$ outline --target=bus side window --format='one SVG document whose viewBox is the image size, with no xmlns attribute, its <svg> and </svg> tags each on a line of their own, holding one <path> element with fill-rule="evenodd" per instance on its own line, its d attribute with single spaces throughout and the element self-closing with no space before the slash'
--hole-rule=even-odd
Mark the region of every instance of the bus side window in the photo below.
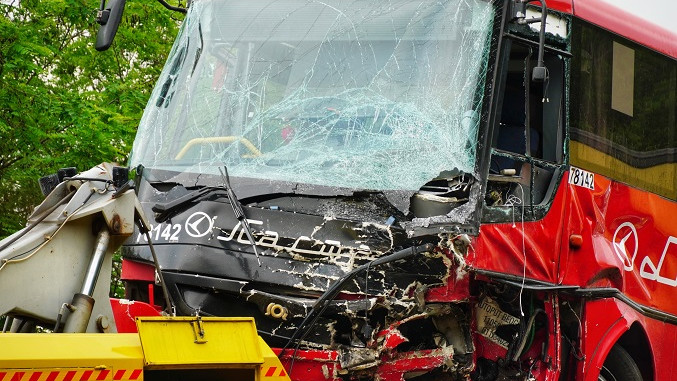
<svg viewBox="0 0 677 381">
<path fill-rule="evenodd" d="M 510 49 L 510 55 L 502 86 L 503 98 L 499 116 L 499 122 L 493 135 L 492 152 L 489 174 L 488 192 L 485 199 L 488 206 L 541 204 L 548 201 L 554 186 L 554 166 L 562 162 L 562 138 L 563 62 L 561 57 L 546 52 L 545 60 L 549 73 L 549 80 L 545 83 L 532 82 L 529 74 L 536 61 L 536 49 L 522 44 L 512 43 Z"/>
<path fill-rule="evenodd" d="M 671 200 L 677 200 L 677 60 L 574 17 L 571 46 L 574 57 L 571 61 L 571 91 L 569 158 L 571 165 L 606 177 L 644 191 L 651 192 Z"/>
</svg>

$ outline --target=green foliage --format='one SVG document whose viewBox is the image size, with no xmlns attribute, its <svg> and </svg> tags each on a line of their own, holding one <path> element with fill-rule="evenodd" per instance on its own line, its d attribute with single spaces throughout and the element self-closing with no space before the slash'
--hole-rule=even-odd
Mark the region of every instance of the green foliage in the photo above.
<svg viewBox="0 0 677 381">
<path fill-rule="evenodd" d="M 125 298 L 125 291 L 123 282 L 120 278 L 121 276 L 122 260 L 121 251 L 119 250 L 113 254 L 112 269 L 111 273 L 110 292 L 109 291 L 110 296 L 118 298 Z"/>
<path fill-rule="evenodd" d="M 0 3 L 0 237 L 4 237 L 23 227 L 26 218 L 42 199 L 37 181 L 39 177 L 55 172 L 58 168 L 74 166 L 83 171 L 103 161 L 126 163 L 140 116 L 163 65 L 179 26 L 179 14 L 167 10 L 153 0 L 129 0 L 114 43 L 107 52 L 95 52 L 94 45 L 98 25 L 94 20 L 99 1 L 67 0 L 14 0 L 13 4 Z"/>
</svg>

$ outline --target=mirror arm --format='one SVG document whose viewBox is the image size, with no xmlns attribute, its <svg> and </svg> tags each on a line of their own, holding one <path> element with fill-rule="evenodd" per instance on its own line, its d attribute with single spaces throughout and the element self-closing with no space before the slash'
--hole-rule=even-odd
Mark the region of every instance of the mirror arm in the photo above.
<svg viewBox="0 0 677 381">
<path fill-rule="evenodd" d="M 101 4 L 99 9 L 97 10 L 96 21 L 100 25 L 97 34 L 95 49 L 99 51 L 105 51 L 110 47 L 117 32 L 119 24 L 120 24 L 126 0 L 108 0 L 108 7 L 106 7 L 106 0 L 100 0 Z M 185 14 L 187 13 L 187 8 L 175 7 L 168 4 L 166 0 L 158 0 L 165 8 Z M 190 1 L 188 1 L 188 6 L 190 6 Z"/>
<path fill-rule="evenodd" d="M 512 12 L 513 20 L 522 25 L 540 22 L 538 59 L 537 64 L 533 69 L 532 74 L 532 81 L 537 82 L 545 82 L 548 78 L 548 72 L 545 66 L 544 61 L 545 34 L 546 30 L 547 6 L 545 0 L 514 0 Z M 534 19 L 526 20 L 526 5 L 532 2 L 539 2 L 541 5 L 541 15 L 540 19 Z"/>
<path fill-rule="evenodd" d="M 535 0 L 540 2 L 541 6 L 541 24 L 539 36 L 539 47 L 537 64 L 534 68 L 532 74 L 532 80 L 537 82 L 541 82 L 546 81 L 548 77 L 548 73 L 544 63 L 544 56 L 545 36 L 546 26 L 547 8 L 545 0 Z"/>
<path fill-rule="evenodd" d="M 187 9 L 186 8 L 178 7 L 173 6 L 168 3 L 164 0 L 156 0 L 166 8 L 173 11 L 179 12 L 185 14 L 187 13 Z"/>
<path fill-rule="evenodd" d="M 99 9 L 97 12 L 96 18 L 96 22 L 100 25 L 105 25 L 107 22 L 110 15 L 110 10 L 105 9 L 105 0 L 101 0 Z"/>
</svg>

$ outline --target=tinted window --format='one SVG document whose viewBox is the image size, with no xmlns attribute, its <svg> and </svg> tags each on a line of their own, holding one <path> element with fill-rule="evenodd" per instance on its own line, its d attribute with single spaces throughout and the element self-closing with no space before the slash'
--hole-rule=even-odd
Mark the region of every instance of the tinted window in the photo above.
<svg viewBox="0 0 677 381">
<path fill-rule="evenodd" d="M 677 63 L 674 59 L 664 56 L 579 20 L 575 20 L 572 38 L 571 99 L 571 139 L 570 156 L 572 165 L 584 168 L 672 199 L 677 199 Z"/>
</svg>

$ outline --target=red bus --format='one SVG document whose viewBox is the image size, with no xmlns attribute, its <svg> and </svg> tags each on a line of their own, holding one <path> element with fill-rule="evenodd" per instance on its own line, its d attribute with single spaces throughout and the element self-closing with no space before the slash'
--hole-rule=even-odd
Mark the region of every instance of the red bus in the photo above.
<svg viewBox="0 0 677 381">
<path fill-rule="evenodd" d="M 271 369 L 270 379 L 289 372 L 293 380 L 672 380 L 677 326 L 677 306 L 672 297 L 677 285 L 677 92 L 677 35 L 599 0 L 551 0 L 546 3 L 509 0 L 323 1 L 307 0 L 194 0 L 139 126 L 130 164 L 136 169 L 138 195 L 153 224 L 151 234 L 171 304 L 180 315 L 254 316 L 261 337 L 279 353 L 287 369 Z M 166 309 L 145 237 L 138 233 L 123 248 L 123 274 L 128 298 Z M 119 313 L 134 304 L 112 302 Z"/>
</svg>

